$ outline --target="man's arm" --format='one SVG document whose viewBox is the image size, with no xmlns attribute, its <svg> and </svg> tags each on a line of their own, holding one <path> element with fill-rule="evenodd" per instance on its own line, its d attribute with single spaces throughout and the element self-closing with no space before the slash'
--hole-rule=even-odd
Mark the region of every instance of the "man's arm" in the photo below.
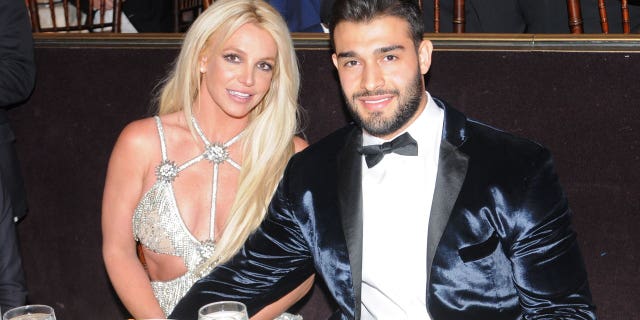
<svg viewBox="0 0 640 320">
<path fill-rule="evenodd" d="M 2 184 L 2 179 L 0 179 L 0 307 L 4 310 L 13 307 L 24 305 L 27 293 L 22 266 L 21 257 L 19 251 L 15 226 L 13 219 L 13 211 L 6 191 Z"/>
<path fill-rule="evenodd" d="M 208 303 L 224 300 L 240 301 L 246 305 L 251 316 L 269 304 L 284 296 L 314 273 L 311 255 L 306 241 L 294 214 L 289 208 L 286 193 L 286 182 L 282 181 L 271 202 L 267 216 L 258 230 L 249 237 L 240 251 L 229 261 L 217 267 L 208 275 L 194 284 L 192 288 L 175 308 L 169 318 L 182 320 L 197 319 L 197 312 L 200 307 Z"/>
<path fill-rule="evenodd" d="M 513 269 L 513 277 L 520 296 L 520 302 L 527 319 L 596 319 L 587 279 L 587 274 L 570 219 L 571 213 L 565 196 L 560 186 L 551 157 L 546 149 L 539 154 L 538 161 L 533 162 L 534 173 L 524 179 L 524 190 L 520 208 L 511 213 L 509 218 L 511 230 L 507 237 L 510 244 L 507 248 Z"/>
<path fill-rule="evenodd" d="M 20 0 L 4 0 L 0 2 L 0 107 L 5 108 L 25 100 L 30 94 L 33 88 L 35 81 L 35 68 L 33 52 L 33 41 L 31 28 L 27 10 L 24 1 Z"/>
</svg>

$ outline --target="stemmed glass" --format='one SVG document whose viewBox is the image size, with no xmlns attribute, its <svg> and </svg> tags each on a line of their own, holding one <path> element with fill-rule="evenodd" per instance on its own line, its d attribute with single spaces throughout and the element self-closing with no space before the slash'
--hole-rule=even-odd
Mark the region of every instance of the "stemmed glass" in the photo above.
<svg viewBox="0 0 640 320">
<path fill-rule="evenodd" d="M 198 320 L 249 320 L 248 315 L 246 307 L 243 303 L 231 301 L 223 301 L 207 304 L 200 308 L 198 312 Z"/>
<path fill-rule="evenodd" d="M 55 314 L 53 308 L 49 306 L 45 305 L 27 305 L 11 309 L 5 312 L 2 319 L 5 320 L 56 320 Z"/>
</svg>

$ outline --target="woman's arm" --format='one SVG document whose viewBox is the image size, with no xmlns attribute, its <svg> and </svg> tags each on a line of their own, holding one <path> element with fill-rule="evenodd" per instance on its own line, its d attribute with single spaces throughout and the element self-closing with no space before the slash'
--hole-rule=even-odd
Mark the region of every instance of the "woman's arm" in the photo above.
<svg viewBox="0 0 640 320">
<path fill-rule="evenodd" d="M 299 137 L 295 136 L 293 140 L 294 144 L 294 148 L 296 153 L 301 151 L 307 147 L 309 145 L 307 141 Z"/>
<path fill-rule="evenodd" d="M 300 285 L 289 293 L 272 304 L 267 306 L 260 311 L 252 317 L 251 316 L 251 320 L 271 320 L 277 317 L 288 310 L 292 306 L 298 301 L 306 295 L 313 286 L 314 280 L 315 275 L 312 275 Z"/>
<path fill-rule="evenodd" d="M 153 143 L 147 143 L 151 138 L 149 132 L 154 132 L 153 121 L 148 118 L 128 125 L 121 134 L 112 152 L 107 172 L 103 197 L 102 210 L 103 255 L 109 277 L 121 301 L 132 315 L 136 318 L 166 318 L 153 293 L 148 276 L 136 253 L 136 243 L 133 238 L 132 225 L 132 216 L 143 190 L 143 182 L 150 159 L 145 158 L 150 154 L 154 154 L 152 149 Z"/>
</svg>

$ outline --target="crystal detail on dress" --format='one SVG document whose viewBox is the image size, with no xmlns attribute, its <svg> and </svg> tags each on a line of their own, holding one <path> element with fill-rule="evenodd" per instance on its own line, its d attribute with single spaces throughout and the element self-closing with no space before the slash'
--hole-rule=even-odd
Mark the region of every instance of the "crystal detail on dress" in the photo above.
<svg viewBox="0 0 640 320">
<path fill-rule="evenodd" d="M 226 146 L 218 143 L 214 143 L 206 146 L 205 148 L 204 157 L 208 160 L 214 163 L 219 164 L 229 159 L 229 153 Z"/>
<path fill-rule="evenodd" d="M 178 175 L 179 170 L 174 161 L 167 160 L 163 160 L 156 168 L 155 173 L 157 178 L 165 182 L 173 182 Z"/>
<path fill-rule="evenodd" d="M 297 314 L 293 314 L 285 312 L 286 313 L 284 313 L 273 320 L 303 320 L 303 318 L 301 315 Z"/>
<path fill-rule="evenodd" d="M 200 243 L 201 245 L 196 248 L 197 251 L 200 256 L 202 261 L 206 260 L 213 255 L 215 248 L 215 243 L 213 240 L 209 239 L 208 240 L 202 241 Z"/>
<path fill-rule="evenodd" d="M 240 166 L 230 158 L 227 148 L 233 144 L 239 139 L 243 132 L 243 131 L 238 134 L 225 143 L 222 144 L 218 143 L 212 143 L 209 141 L 200 127 L 195 117 L 191 117 L 192 124 L 197 134 L 205 145 L 205 150 L 201 156 L 212 162 L 214 166 L 213 170 L 212 191 L 209 226 L 209 239 L 215 239 L 215 222 L 217 198 L 218 180 L 219 166 L 226 161 L 240 171 Z"/>
</svg>

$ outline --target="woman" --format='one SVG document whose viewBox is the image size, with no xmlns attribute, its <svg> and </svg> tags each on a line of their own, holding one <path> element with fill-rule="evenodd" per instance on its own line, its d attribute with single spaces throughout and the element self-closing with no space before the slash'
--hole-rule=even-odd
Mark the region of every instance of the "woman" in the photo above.
<svg viewBox="0 0 640 320">
<path fill-rule="evenodd" d="M 109 276 L 118 295 L 131 314 L 137 318 L 164 318 L 197 279 L 216 266 L 209 261 L 222 262 L 232 256 L 262 220 L 268 203 L 290 156 L 306 146 L 306 142 L 294 136 L 297 129 L 296 114 L 299 75 L 295 52 L 285 23 L 276 11 L 261 0 L 218 0 L 196 20 L 186 35 L 178 58 L 160 93 L 158 116 L 132 122 L 123 130 L 112 152 L 106 179 L 102 208 L 103 254 Z M 312 277 L 287 296 L 260 312 L 257 316 L 272 319 L 304 295 L 313 283 Z M 146 266 L 141 263 L 136 254 L 136 240 L 141 244 Z"/>
</svg>

